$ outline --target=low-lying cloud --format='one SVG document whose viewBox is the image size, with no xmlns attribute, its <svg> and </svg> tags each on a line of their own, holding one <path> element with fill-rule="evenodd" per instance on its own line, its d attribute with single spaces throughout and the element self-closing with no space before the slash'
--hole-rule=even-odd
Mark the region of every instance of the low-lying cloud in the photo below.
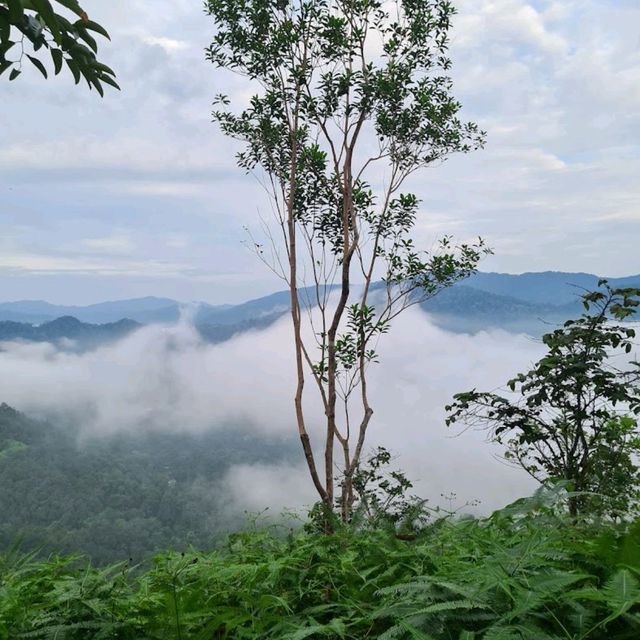
<svg viewBox="0 0 640 640">
<path fill-rule="evenodd" d="M 249 332 L 217 345 L 204 343 L 192 325 L 185 321 L 173 326 L 146 326 L 116 343 L 82 354 L 61 351 L 51 344 L 7 343 L 0 345 L 1 400 L 31 415 L 53 416 L 76 422 L 86 437 L 136 430 L 195 432 L 241 424 L 265 436 L 297 435 L 292 410 L 293 384 L 293 357 L 288 319 L 284 318 L 266 330 Z M 496 457 L 499 452 L 480 431 L 448 431 L 444 425 L 444 407 L 455 393 L 473 388 L 493 390 L 541 356 L 542 346 L 531 338 L 500 332 L 482 332 L 475 335 L 453 334 L 436 327 L 422 311 L 411 310 L 398 320 L 380 346 L 380 364 L 371 369 L 370 393 L 375 414 L 369 432 L 369 446 L 384 445 L 397 455 L 397 463 L 416 483 L 416 492 L 438 503 L 440 494 L 456 493 L 459 501 L 480 499 L 485 512 L 531 490 L 532 484 L 525 474 L 500 462 Z M 268 506 L 276 510 L 284 506 L 297 507 L 314 501 L 313 491 L 304 469 L 292 463 L 292 467 L 247 464 L 231 468 L 224 483 L 231 500 L 239 507 L 254 511 Z M 308 404 L 318 417 L 315 429 L 321 425 L 319 405 Z"/>
</svg>

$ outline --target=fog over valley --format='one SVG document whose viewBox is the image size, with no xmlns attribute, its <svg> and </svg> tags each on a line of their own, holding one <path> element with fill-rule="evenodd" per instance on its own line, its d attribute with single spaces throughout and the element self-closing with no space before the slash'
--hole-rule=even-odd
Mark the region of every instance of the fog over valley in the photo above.
<svg viewBox="0 0 640 640">
<path fill-rule="evenodd" d="M 246 524 L 247 512 L 270 522 L 288 521 L 292 511 L 302 518 L 317 499 L 300 446 L 293 404 L 296 380 L 288 292 L 278 292 L 237 305 L 184 304 L 168 298 L 145 298 L 66 307 L 38 301 L 0 302 L 0 471 L 0 510 L 10 515 L 0 527 L 0 545 L 10 545 L 18 531 L 28 545 L 52 551 L 82 551 L 101 563 L 127 556 L 140 560 L 159 548 L 209 547 Z M 447 428 L 445 407 L 457 393 L 474 389 L 510 395 L 505 383 L 546 354 L 541 336 L 583 311 L 579 294 L 598 283 L 597 275 L 546 272 L 518 275 L 479 273 L 400 314 L 376 343 L 377 361 L 368 364 L 368 390 L 373 411 L 364 452 L 365 460 L 382 446 L 392 453 L 389 470 L 402 470 L 413 484 L 410 493 L 427 500 L 430 508 L 442 507 L 481 517 L 535 490 L 537 484 L 521 467 L 506 463 L 501 446 L 489 441 L 488 431 L 457 424 Z M 324 411 L 309 374 L 304 401 L 311 443 L 323 444 Z M 640 275 L 611 280 L 614 286 L 640 285 Z M 319 329 L 319 310 L 314 305 L 304 313 Z M 315 345 L 311 325 L 305 321 L 302 337 Z M 336 477 L 341 473 L 341 458 L 335 457 Z M 338 406 L 338 421 L 345 423 L 343 408 Z M 382 303 L 381 289 L 371 302 Z M 313 299 L 303 292 L 305 304 Z"/>
<path fill-rule="evenodd" d="M 275 435 L 297 441 L 291 405 L 294 387 L 289 320 L 286 316 L 267 329 L 248 331 L 216 345 L 205 343 L 187 317 L 175 325 L 148 325 L 113 343 L 84 353 L 67 352 L 50 343 L 4 342 L 0 356 L 3 401 L 29 415 L 78 426 L 80 443 L 120 432 L 200 433 L 239 425 L 262 437 Z M 370 433 L 370 446 L 384 445 L 400 457 L 398 463 L 416 483 L 416 492 L 437 502 L 441 493 L 456 492 L 461 501 L 482 498 L 483 510 L 491 510 L 509 501 L 531 485 L 521 472 L 498 462 L 483 433 L 469 431 L 459 434 L 444 427 L 444 407 L 455 393 L 475 387 L 492 390 L 543 354 L 539 341 L 525 335 L 510 334 L 503 331 L 483 331 L 474 335 L 450 333 L 434 325 L 423 311 L 413 309 L 396 321 L 393 331 L 380 340 L 380 366 L 372 365 L 371 388 L 375 411 Z M 258 467 L 244 464 L 230 469 L 228 484 L 235 500 L 247 509 L 300 507 L 315 500 L 302 466 L 297 480 L 285 479 L 279 466 L 261 463 Z M 303 462 L 296 456 L 288 465 Z"/>
</svg>

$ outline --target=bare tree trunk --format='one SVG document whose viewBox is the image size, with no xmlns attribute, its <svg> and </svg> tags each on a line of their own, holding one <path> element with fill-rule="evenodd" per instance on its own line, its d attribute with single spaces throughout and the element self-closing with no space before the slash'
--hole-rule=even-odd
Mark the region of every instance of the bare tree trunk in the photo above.
<svg viewBox="0 0 640 640">
<path fill-rule="evenodd" d="M 303 406 L 303 397 L 305 378 L 304 371 L 303 352 L 304 346 L 301 333 L 301 316 L 300 303 L 297 284 L 297 265 L 298 267 L 296 236 L 296 226 L 294 204 L 297 185 L 296 171 L 297 157 L 297 110 L 294 118 L 290 141 L 291 149 L 289 183 L 289 192 L 287 196 L 287 221 L 288 243 L 289 279 L 291 314 L 294 331 L 294 342 L 297 383 L 294 401 L 296 418 L 299 435 L 305 458 L 313 483 L 322 500 L 326 502 L 328 498 L 327 492 L 319 477 L 309 436 L 306 427 Z"/>
<path fill-rule="evenodd" d="M 325 448 L 325 478 L 328 504 L 333 509 L 334 493 L 334 445 L 337 431 L 336 418 L 338 365 L 336 355 L 336 343 L 337 333 L 349 299 L 351 263 L 357 239 L 351 240 L 352 186 L 352 174 L 351 169 L 352 153 L 348 150 L 344 162 L 342 176 L 342 195 L 343 199 L 342 214 L 342 256 L 340 294 L 337 306 L 327 333 L 328 358 L 327 375 L 327 428 Z"/>
</svg>

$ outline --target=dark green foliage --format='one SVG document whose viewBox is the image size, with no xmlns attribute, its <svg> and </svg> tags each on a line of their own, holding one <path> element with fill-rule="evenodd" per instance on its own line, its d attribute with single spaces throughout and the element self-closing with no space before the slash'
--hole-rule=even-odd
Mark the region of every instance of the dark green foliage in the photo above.
<svg viewBox="0 0 640 640">
<path fill-rule="evenodd" d="M 635 415 L 640 414 L 640 364 L 636 361 L 628 362 L 636 334 L 633 325 L 619 323 L 629 319 L 640 305 L 640 288 L 613 289 L 601 280 L 599 289 L 582 296 L 585 312 L 579 319 L 566 321 L 563 327 L 544 335 L 542 340 L 549 351 L 528 373 L 518 375 L 506 384 L 515 397 L 474 390 L 456 395 L 454 404 L 449 406 L 448 424 L 459 421 L 491 427 L 494 440 L 507 446 L 506 457 L 514 461 L 541 482 L 567 481 L 576 493 L 569 501 L 569 508 L 574 517 L 579 512 L 616 518 L 622 516 L 637 505 L 640 470 L 637 465 L 640 442 Z"/>
<path fill-rule="evenodd" d="M 445 527 L 435 542 L 441 546 L 430 554 L 435 567 L 418 578 L 383 590 L 387 604 L 378 610 L 377 615 L 396 619 L 396 623 L 382 638 L 475 638 L 521 640 L 604 638 L 635 638 L 640 631 L 639 557 L 626 556 L 630 563 L 622 561 L 622 549 L 638 546 L 638 523 L 628 526 L 574 527 L 558 512 L 561 493 L 539 493 L 531 499 L 521 500 L 484 521 L 470 520 Z"/>
<path fill-rule="evenodd" d="M 231 536 L 225 546 L 213 552 L 162 553 L 145 572 L 119 565 L 99 570 L 71 560 L 52 558 L 44 562 L 11 553 L 0 560 L 0 639 L 5 640 L 25 637 L 76 640 L 103 638 L 126 640 L 302 639 L 429 638 L 436 640 L 556 639 L 573 640 L 633 639 L 640 633 L 640 522 L 624 525 L 574 526 L 557 507 L 560 493 L 543 493 L 520 501 L 486 519 L 437 520 L 409 542 L 386 530 L 354 532 L 344 528 L 332 535 L 276 530 L 255 530 Z"/>
<path fill-rule="evenodd" d="M 389 451 L 383 447 L 378 447 L 356 471 L 353 482 L 356 499 L 352 519 L 350 524 L 352 528 L 387 529 L 401 536 L 408 537 L 413 536 L 428 522 L 430 515 L 426 500 L 407 494 L 414 486 L 402 471 L 388 469 L 392 459 Z"/>
<path fill-rule="evenodd" d="M 34 53 L 48 49 L 56 76 L 66 64 L 77 85 L 83 77 L 90 88 L 95 88 L 100 95 L 104 95 L 103 83 L 119 89 L 115 79 L 115 73 L 107 66 L 97 60 L 98 46 L 93 34 L 98 34 L 109 39 L 107 31 L 99 24 L 91 20 L 77 0 L 0 0 L 0 74 L 9 71 L 9 80 L 14 80 L 20 75 L 25 57 L 46 79 L 49 74 L 41 59 L 24 51 L 29 43 Z M 68 11 L 67 16 L 56 12 L 53 2 Z"/>
</svg>

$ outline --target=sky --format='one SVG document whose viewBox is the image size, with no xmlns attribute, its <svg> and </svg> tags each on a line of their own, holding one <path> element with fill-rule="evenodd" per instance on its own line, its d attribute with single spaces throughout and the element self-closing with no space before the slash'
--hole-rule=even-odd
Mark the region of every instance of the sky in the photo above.
<svg viewBox="0 0 640 640">
<path fill-rule="evenodd" d="M 254 229 L 269 206 L 258 184 L 234 165 L 235 147 L 211 124 L 211 103 L 215 93 L 246 94 L 244 79 L 217 72 L 203 57 L 215 29 L 199 0 L 84 0 L 89 15 L 108 29 L 113 41 L 101 43 L 100 58 L 115 69 L 122 92 L 108 90 L 104 99 L 73 82 L 68 73 L 45 81 L 34 68 L 27 68 L 15 83 L 0 78 L 0 300 L 41 299 L 63 304 L 85 304 L 111 299 L 150 295 L 233 304 L 283 287 L 245 247 L 246 227 Z M 458 0 L 451 38 L 454 92 L 464 106 L 463 114 L 487 131 L 486 149 L 425 170 L 413 186 L 423 200 L 416 235 L 428 244 L 445 233 L 463 241 L 481 235 L 496 252 L 480 265 L 484 271 L 520 272 L 550 270 L 583 271 L 616 277 L 640 272 L 637 246 L 640 229 L 640 9 L 637 0 Z"/>
</svg>

